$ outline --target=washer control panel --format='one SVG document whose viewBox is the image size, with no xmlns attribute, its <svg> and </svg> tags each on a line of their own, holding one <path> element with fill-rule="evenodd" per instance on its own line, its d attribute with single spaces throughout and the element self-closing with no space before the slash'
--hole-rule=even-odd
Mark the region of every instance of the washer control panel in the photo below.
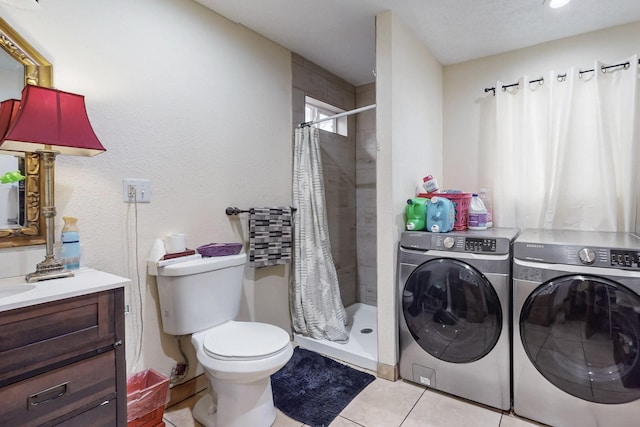
<svg viewBox="0 0 640 427">
<path fill-rule="evenodd" d="M 564 257 L 568 263 L 576 265 L 619 268 L 634 270 L 640 270 L 640 250 L 629 250 L 594 247 L 585 247 L 567 246 Z"/>
<path fill-rule="evenodd" d="M 554 264 L 562 264 L 578 266 L 587 268 L 591 267 L 628 270 L 636 272 L 640 271 L 640 233 L 597 231 L 563 230 L 529 229 L 523 231 L 516 239 L 513 246 L 513 259 Z"/>
<path fill-rule="evenodd" d="M 640 249 L 628 250 L 630 249 L 617 249 L 598 247 L 591 247 L 536 244 L 528 243 L 519 245 L 517 241 L 514 247 L 514 258 L 550 263 L 556 263 L 608 268 L 618 268 L 636 271 L 640 271 Z"/>
<path fill-rule="evenodd" d="M 498 243 L 498 239 L 494 238 L 482 238 L 459 236 L 438 235 L 434 237 L 434 249 L 460 252 L 485 253 L 496 254 Z"/>
<path fill-rule="evenodd" d="M 636 251 L 624 250 L 610 250 L 610 265 L 617 267 L 623 267 L 636 269 L 640 269 L 640 250 Z"/>
<path fill-rule="evenodd" d="M 503 255 L 511 253 L 513 239 L 516 237 L 519 230 L 515 229 L 501 228 L 496 228 L 481 232 L 477 231 L 461 231 L 445 233 L 436 233 L 420 231 L 404 231 L 399 242 L 400 247 L 412 250 L 424 251 L 431 250 L 436 250 L 450 252 L 483 254 L 492 255 Z"/>
<path fill-rule="evenodd" d="M 480 253 L 496 253 L 496 239 L 492 238 L 465 238 L 465 251 L 469 252 Z"/>
</svg>

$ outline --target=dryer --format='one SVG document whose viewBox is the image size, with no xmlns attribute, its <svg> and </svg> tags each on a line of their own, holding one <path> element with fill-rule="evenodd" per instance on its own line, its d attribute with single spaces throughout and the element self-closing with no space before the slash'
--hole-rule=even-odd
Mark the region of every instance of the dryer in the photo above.
<svg viewBox="0 0 640 427">
<path fill-rule="evenodd" d="M 513 275 L 514 332 L 513 355 L 513 384 L 514 412 L 520 416 L 558 427 L 637 426 L 640 418 L 640 237 L 631 233 L 586 232 L 561 230 L 524 230 L 514 244 Z"/>
<path fill-rule="evenodd" d="M 509 410 L 511 405 L 510 390 L 510 323 L 511 253 L 512 243 L 520 230 L 508 228 L 492 228 L 481 231 L 456 231 L 448 233 L 403 232 L 398 247 L 398 279 L 400 362 L 400 376 L 409 381 L 503 410 Z"/>
</svg>

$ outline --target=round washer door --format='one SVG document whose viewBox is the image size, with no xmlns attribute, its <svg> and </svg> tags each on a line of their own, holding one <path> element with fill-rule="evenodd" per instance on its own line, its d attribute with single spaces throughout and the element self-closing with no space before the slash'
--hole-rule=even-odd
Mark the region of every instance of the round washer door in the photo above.
<svg viewBox="0 0 640 427">
<path fill-rule="evenodd" d="M 547 380 L 565 392 L 587 401 L 605 404 L 617 404 L 630 402 L 640 398 L 640 297 L 625 286 L 605 278 L 585 275 L 571 275 L 554 279 L 544 283 L 534 290 L 524 303 L 520 317 L 520 334 L 522 343 L 530 361 Z"/>
<path fill-rule="evenodd" d="M 409 330 L 415 340 L 423 349 L 436 358 L 453 363 L 469 363 L 482 358 L 492 350 L 498 340 L 502 329 L 503 317 L 499 298 L 493 287 L 486 277 L 473 267 L 459 260 L 443 258 L 428 261 L 417 267 L 408 278 L 403 289 L 403 315 Z"/>
</svg>

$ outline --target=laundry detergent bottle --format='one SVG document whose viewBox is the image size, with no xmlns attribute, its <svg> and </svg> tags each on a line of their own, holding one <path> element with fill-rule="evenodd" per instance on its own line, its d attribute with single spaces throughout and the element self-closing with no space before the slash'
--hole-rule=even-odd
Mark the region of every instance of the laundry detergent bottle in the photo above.
<svg viewBox="0 0 640 427">
<path fill-rule="evenodd" d="M 487 228 L 493 227 L 493 212 L 492 201 L 490 196 L 488 190 L 484 188 L 480 188 L 478 196 L 483 203 L 486 209 L 487 213 L 486 220 L 486 224 Z"/>
<path fill-rule="evenodd" d="M 433 196 L 427 206 L 427 229 L 432 232 L 439 233 L 444 233 L 453 230 L 455 222 L 455 208 L 451 200 L 443 197 Z"/>
<path fill-rule="evenodd" d="M 410 231 L 415 231 L 424 230 L 426 226 L 426 205 L 429 200 L 430 199 L 417 197 L 415 198 L 407 200 L 407 205 L 405 210 L 406 220 L 406 229 Z"/>
<path fill-rule="evenodd" d="M 479 198 L 478 194 L 473 194 L 469 207 L 468 230 L 483 230 L 487 229 L 487 211 L 482 200 Z"/>
</svg>

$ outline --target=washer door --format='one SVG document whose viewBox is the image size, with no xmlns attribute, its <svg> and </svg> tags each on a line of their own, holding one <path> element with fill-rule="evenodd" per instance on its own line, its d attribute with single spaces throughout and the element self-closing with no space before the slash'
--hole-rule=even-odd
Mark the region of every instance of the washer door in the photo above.
<svg viewBox="0 0 640 427">
<path fill-rule="evenodd" d="M 442 258 L 428 261 L 417 267 L 408 278 L 403 291 L 403 315 L 409 330 L 415 340 L 423 349 L 436 358 L 452 363 L 466 363 L 475 361 L 483 357 L 493 349 L 501 333 L 503 316 L 498 296 L 488 279 L 473 267 L 461 261 L 453 259 Z"/>
<path fill-rule="evenodd" d="M 531 362 L 544 377 L 558 388 L 576 397 L 596 403 L 617 404 L 633 401 L 640 398 L 640 296 L 620 284 L 605 278 L 585 275 L 572 275 L 554 279 L 543 284 L 534 290 L 524 303 L 520 318 L 520 334 L 523 346 Z"/>
</svg>

